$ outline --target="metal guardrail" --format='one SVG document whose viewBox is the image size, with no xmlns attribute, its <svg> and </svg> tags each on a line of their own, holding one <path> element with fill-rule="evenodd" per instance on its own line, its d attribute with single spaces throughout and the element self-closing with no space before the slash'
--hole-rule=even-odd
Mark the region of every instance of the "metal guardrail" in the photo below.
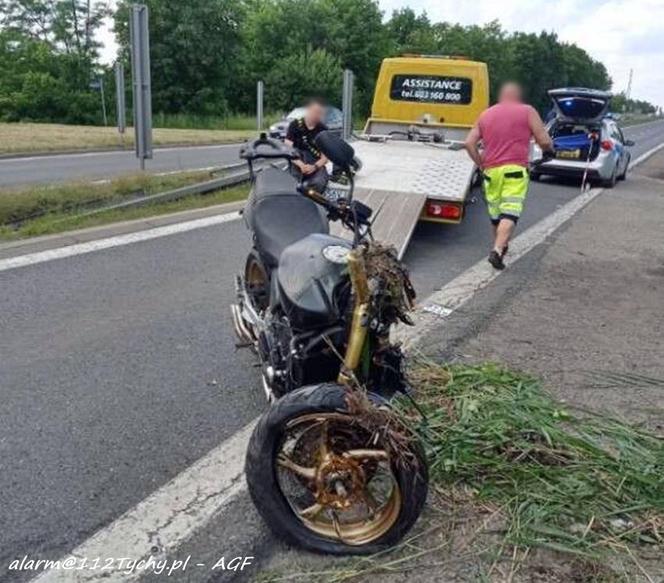
<svg viewBox="0 0 664 583">
<path fill-rule="evenodd" d="M 191 195 L 202 194 L 238 185 L 246 182 L 251 178 L 245 163 L 240 164 L 234 164 L 216 169 L 215 173 L 226 170 L 233 170 L 230 174 L 221 177 L 163 192 L 143 196 L 97 208 L 77 215 L 79 217 L 85 217 L 113 210 L 144 206 L 158 202 L 171 202 Z"/>
</svg>

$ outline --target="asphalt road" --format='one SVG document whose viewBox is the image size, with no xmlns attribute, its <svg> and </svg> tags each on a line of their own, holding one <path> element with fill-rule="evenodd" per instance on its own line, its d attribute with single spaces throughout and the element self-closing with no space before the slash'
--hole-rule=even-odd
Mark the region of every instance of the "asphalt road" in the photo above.
<svg viewBox="0 0 664 583">
<path fill-rule="evenodd" d="M 139 164 L 133 150 L 125 151 L 91 152 L 72 154 L 64 154 L 0 159 L 0 187 L 8 187 L 32 184 L 84 179 L 102 179 L 139 172 Z M 214 146 L 200 146 L 155 148 L 153 159 L 146 161 L 146 169 L 150 172 L 164 172 L 215 167 L 238 162 L 239 144 L 223 144 Z"/>
<path fill-rule="evenodd" d="M 251 354 L 236 350 L 228 308 L 233 296 L 233 276 L 242 266 L 250 242 L 241 220 L 107 250 L 0 272 L 0 486 L 2 514 L 0 533 L 0 580 L 6 580 L 9 560 L 28 554 L 55 559 L 128 510 L 247 423 L 266 407 Z M 489 242 L 489 231 L 482 202 L 471 205 L 462 226 L 420 225 L 405 258 L 421 296 L 426 296 L 485 256 Z M 520 231 L 528 227 L 579 194 L 579 183 L 548 181 L 533 185 Z M 255 517 L 246 498 L 239 499 L 235 517 L 227 518 L 219 532 L 202 531 L 201 546 L 216 536 L 246 532 L 247 545 L 272 541 Z M 633 157 L 664 141 L 664 122 L 627 130 L 628 137 L 636 140 Z"/>
</svg>

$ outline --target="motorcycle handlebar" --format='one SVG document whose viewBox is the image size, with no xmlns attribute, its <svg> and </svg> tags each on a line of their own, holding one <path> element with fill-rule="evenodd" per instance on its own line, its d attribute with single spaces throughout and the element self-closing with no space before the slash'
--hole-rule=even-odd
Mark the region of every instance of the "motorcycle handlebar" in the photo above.
<svg viewBox="0 0 664 583">
<path fill-rule="evenodd" d="M 372 213 L 371 208 L 357 201 L 353 200 L 349 202 L 344 199 L 338 202 L 331 201 L 314 189 L 304 186 L 299 186 L 300 193 L 322 206 L 328 211 L 331 220 L 340 220 L 345 224 L 351 226 L 355 223 L 361 226 L 370 226 L 369 218 Z"/>
</svg>

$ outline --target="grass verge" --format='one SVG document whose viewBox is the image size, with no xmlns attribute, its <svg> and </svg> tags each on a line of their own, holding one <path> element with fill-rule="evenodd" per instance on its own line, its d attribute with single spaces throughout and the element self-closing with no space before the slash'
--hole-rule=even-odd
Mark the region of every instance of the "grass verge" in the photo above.
<svg viewBox="0 0 664 583">
<path fill-rule="evenodd" d="M 423 434 L 431 453 L 431 474 L 434 481 L 446 487 L 464 486 L 481 500 L 496 503 L 507 518 L 506 540 L 508 544 L 526 547 L 542 546 L 575 555 L 595 557 L 604 549 L 618 550 L 629 543 L 664 544 L 664 436 L 654 435 L 622 421 L 592 414 L 573 414 L 543 391 L 537 379 L 490 364 L 477 367 L 452 366 L 448 368 L 433 364 L 420 364 L 415 373 L 415 384 L 422 389 L 421 404 L 428 417 Z"/>
<path fill-rule="evenodd" d="M 74 183 L 51 186 L 38 186 L 27 189 L 0 191 L 0 241 L 7 241 L 107 224 L 114 222 L 142 218 L 241 200 L 248 195 L 248 184 L 205 194 L 188 196 L 172 202 L 157 202 L 139 207 L 132 207 L 98 212 L 92 215 L 88 214 L 91 209 L 140 196 L 161 192 L 210 179 L 210 174 L 206 172 L 187 172 L 162 176 L 150 175 L 133 175 L 115 179 L 105 183 Z"/>
<path fill-rule="evenodd" d="M 24 123 L 0 123 L 0 153 L 5 155 L 42 152 L 77 151 L 119 148 L 132 149 L 134 144 L 133 128 L 128 128 L 122 137 L 114 127 L 83 126 L 56 124 Z M 191 129 L 157 128 L 153 129 L 153 141 L 155 145 L 189 145 L 239 142 L 256 135 L 256 130 L 250 127 L 237 129 Z"/>
<path fill-rule="evenodd" d="M 658 576 L 649 574 L 650 567 L 664 575 L 664 438 L 622 421 L 583 412 L 573 412 L 547 395 L 537 379 L 493 364 L 444 366 L 423 360 L 412 369 L 412 381 L 418 389 L 418 402 L 427 417 L 423 424 L 412 411 L 405 411 L 419 431 L 429 452 L 431 485 L 428 507 L 415 530 L 394 549 L 374 556 L 308 565 L 279 569 L 260 574 L 259 582 L 304 581 L 335 583 L 354 581 L 404 581 L 404 573 L 412 573 L 420 581 L 452 580 L 493 581 L 656 581 Z"/>
</svg>

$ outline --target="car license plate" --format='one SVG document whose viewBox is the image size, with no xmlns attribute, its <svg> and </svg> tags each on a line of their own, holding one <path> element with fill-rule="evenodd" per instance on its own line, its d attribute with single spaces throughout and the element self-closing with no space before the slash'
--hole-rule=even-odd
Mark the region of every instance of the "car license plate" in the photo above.
<svg viewBox="0 0 664 583">
<path fill-rule="evenodd" d="M 327 199 L 333 202 L 338 200 L 341 198 L 347 198 L 348 191 L 342 188 L 337 188 L 328 186 L 325 191 L 325 195 Z"/>
<path fill-rule="evenodd" d="M 580 149 L 575 149 L 577 150 L 564 150 L 557 152 L 557 158 L 572 159 L 579 159 L 580 157 L 580 153 L 581 153 Z"/>
</svg>

